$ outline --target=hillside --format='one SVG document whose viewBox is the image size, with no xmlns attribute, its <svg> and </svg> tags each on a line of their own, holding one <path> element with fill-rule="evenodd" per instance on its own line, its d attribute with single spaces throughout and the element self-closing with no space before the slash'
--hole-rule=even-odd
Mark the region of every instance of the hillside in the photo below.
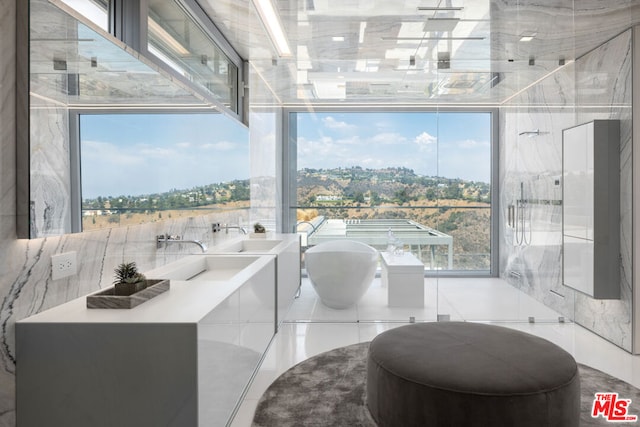
<svg viewBox="0 0 640 427">
<path fill-rule="evenodd" d="M 423 177 L 406 168 L 391 168 L 375 170 L 356 167 L 332 169 L 305 169 L 298 172 L 297 187 L 299 219 L 309 220 L 318 215 L 323 215 L 328 218 L 365 219 L 402 218 L 412 220 L 451 235 L 454 243 L 454 269 L 488 269 L 490 248 L 490 184 L 438 177 Z M 439 257 L 445 257 L 444 248 L 438 248 Z"/>
</svg>

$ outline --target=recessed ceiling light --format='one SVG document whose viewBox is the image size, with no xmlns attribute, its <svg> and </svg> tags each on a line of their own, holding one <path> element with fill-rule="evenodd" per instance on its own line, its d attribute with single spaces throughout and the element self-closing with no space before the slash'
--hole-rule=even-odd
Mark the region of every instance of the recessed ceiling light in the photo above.
<svg viewBox="0 0 640 427">
<path fill-rule="evenodd" d="M 362 21 L 361 23 L 360 21 L 359 36 L 359 42 L 361 45 L 364 41 L 365 32 L 367 24 L 367 22 L 366 21 Z"/>
<path fill-rule="evenodd" d="M 270 0 L 253 0 L 253 3 L 257 10 L 260 18 L 267 31 L 267 32 L 279 55 L 279 56 L 284 57 L 291 56 L 292 54 L 288 41 L 279 17 L 273 5 Z"/>
<path fill-rule="evenodd" d="M 337 42 L 341 42 L 345 40 L 346 39 L 342 36 L 333 36 L 332 39 L 332 41 Z"/>
</svg>

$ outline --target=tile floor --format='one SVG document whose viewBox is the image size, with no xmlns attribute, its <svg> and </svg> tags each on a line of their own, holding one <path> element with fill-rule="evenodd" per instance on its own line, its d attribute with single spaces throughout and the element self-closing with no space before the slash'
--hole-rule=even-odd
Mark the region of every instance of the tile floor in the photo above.
<svg viewBox="0 0 640 427">
<path fill-rule="evenodd" d="M 578 362 L 594 367 L 640 387 L 640 356 L 633 356 L 621 349 L 576 324 L 559 322 L 557 313 L 514 288 L 502 280 L 493 278 L 463 278 L 425 279 L 425 307 L 418 309 L 387 307 L 387 291 L 377 277 L 369 290 L 356 306 L 345 310 L 333 310 L 321 304 L 308 280 L 303 279 L 300 297 L 294 301 L 279 331 L 276 335 L 232 423 L 232 427 L 250 427 L 258 400 L 271 382 L 292 366 L 314 355 L 339 347 L 370 340 L 383 331 L 409 323 L 409 318 L 414 317 L 416 321 L 437 321 L 437 313 L 449 315 L 451 320 L 459 320 L 489 322 L 521 330 L 547 339 L 557 344 L 572 354 Z M 535 323 L 529 323 L 529 317 L 535 317 Z"/>
</svg>

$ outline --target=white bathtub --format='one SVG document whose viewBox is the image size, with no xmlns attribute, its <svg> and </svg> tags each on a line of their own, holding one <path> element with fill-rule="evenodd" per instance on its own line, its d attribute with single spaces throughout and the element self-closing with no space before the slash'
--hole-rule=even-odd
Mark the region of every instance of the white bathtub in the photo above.
<svg viewBox="0 0 640 427">
<path fill-rule="evenodd" d="M 315 290 L 324 304 L 331 308 L 342 309 L 353 305 L 362 297 L 372 283 L 377 268 L 378 254 L 377 250 L 363 243 L 349 240 L 336 240 L 318 244 L 305 252 L 305 262 L 308 275 Z"/>
</svg>

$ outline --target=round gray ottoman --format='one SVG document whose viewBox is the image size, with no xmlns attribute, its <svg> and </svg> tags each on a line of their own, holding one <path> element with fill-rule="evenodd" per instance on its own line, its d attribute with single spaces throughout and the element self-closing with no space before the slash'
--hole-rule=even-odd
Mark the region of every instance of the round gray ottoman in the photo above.
<svg viewBox="0 0 640 427">
<path fill-rule="evenodd" d="M 553 343 L 529 334 L 498 326 L 462 322 L 415 323 L 381 333 L 371 342 L 367 364 L 367 405 L 373 419 L 381 426 L 423 426 L 552 427 L 579 427 L 580 385 L 577 364 L 571 355 Z"/>
</svg>

